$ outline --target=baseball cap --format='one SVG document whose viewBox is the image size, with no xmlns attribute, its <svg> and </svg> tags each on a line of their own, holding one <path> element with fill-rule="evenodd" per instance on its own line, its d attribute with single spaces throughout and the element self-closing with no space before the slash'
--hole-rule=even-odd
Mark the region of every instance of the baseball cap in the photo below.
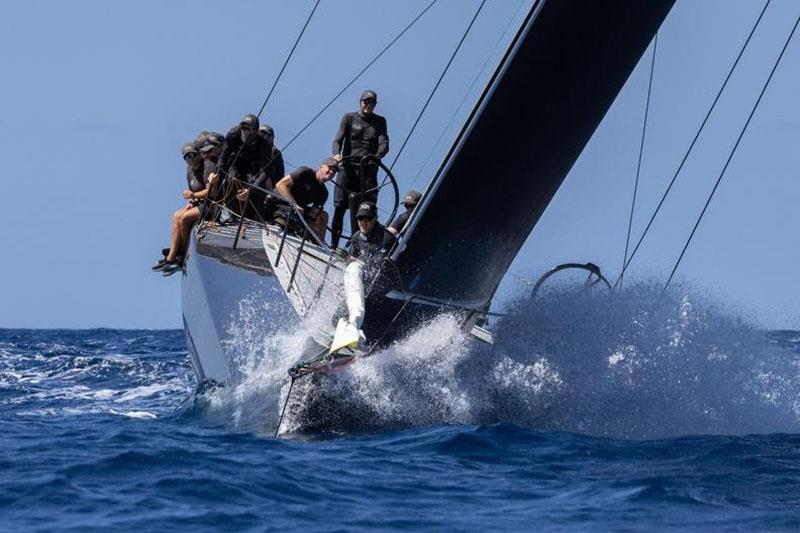
<svg viewBox="0 0 800 533">
<path fill-rule="evenodd" d="M 259 121 L 256 116 L 251 114 L 247 114 L 240 120 L 239 125 L 247 125 L 249 128 L 257 130 L 259 127 Z"/>
<path fill-rule="evenodd" d="M 374 99 L 377 103 L 377 95 L 375 91 L 371 90 L 364 90 L 361 94 L 360 99 L 361 101 L 369 99 Z"/>
<path fill-rule="evenodd" d="M 190 142 L 186 142 L 188 143 L 184 143 L 181 147 L 181 155 L 184 157 L 191 153 L 197 153 L 197 150 L 195 144 Z"/>
<path fill-rule="evenodd" d="M 421 193 L 415 190 L 409 190 L 406 194 L 403 200 L 403 204 L 407 207 L 412 207 L 417 205 L 421 198 Z"/>
<path fill-rule="evenodd" d="M 366 218 L 371 219 L 377 217 L 377 209 L 376 205 L 372 202 L 364 202 L 359 205 L 356 215 L 356 219 Z"/>
<path fill-rule="evenodd" d="M 331 157 L 325 159 L 319 164 L 322 165 L 326 165 L 332 169 L 338 172 L 339 168 L 339 162 L 335 159 Z"/>
</svg>

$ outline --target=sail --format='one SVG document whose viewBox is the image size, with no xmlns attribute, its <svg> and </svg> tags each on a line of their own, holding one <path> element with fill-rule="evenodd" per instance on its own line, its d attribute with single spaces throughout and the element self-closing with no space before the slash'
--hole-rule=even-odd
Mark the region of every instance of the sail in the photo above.
<svg viewBox="0 0 800 533">
<path fill-rule="evenodd" d="M 639 60 L 675 0 L 540 0 L 534 5 L 412 217 L 401 242 L 392 255 L 405 280 L 405 294 L 478 308 L 488 303 L 513 260 Z"/>
</svg>

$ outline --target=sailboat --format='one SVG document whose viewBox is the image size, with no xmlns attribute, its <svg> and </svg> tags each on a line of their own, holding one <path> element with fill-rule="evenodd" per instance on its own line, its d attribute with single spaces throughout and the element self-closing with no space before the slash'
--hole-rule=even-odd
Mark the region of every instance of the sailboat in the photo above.
<svg viewBox="0 0 800 533">
<path fill-rule="evenodd" d="M 373 284 L 383 288 L 377 296 L 367 298 L 362 330 L 368 342 L 359 355 L 393 341 L 443 311 L 457 316 L 464 329 L 479 339 L 491 342 L 491 335 L 482 328 L 499 285 L 512 262 L 668 14 L 675 0 L 614 0 L 587 2 L 580 0 L 537 0 L 530 8 L 508 48 L 435 174 Z M 242 378 L 238 350 L 231 338 L 231 323 L 241 302 L 252 298 L 263 304 L 265 334 L 285 330 L 314 314 L 330 314 L 341 297 L 346 260 L 335 253 L 306 226 L 294 235 L 275 225 L 239 218 L 236 224 L 200 223 L 194 230 L 182 282 L 183 321 L 194 369 L 200 382 L 235 383 Z M 327 370 L 335 370 L 337 359 L 327 358 Z M 395 182 L 390 170 L 384 166 L 389 184 Z M 397 205 L 396 184 L 393 205 L 388 211 L 395 212 Z"/>
</svg>

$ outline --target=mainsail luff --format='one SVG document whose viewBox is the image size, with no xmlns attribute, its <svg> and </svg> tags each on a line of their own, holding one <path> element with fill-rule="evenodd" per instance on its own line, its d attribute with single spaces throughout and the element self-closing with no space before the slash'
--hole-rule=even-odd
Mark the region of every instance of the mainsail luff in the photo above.
<svg viewBox="0 0 800 533">
<path fill-rule="evenodd" d="M 534 4 L 510 48 L 429 187 L 393 257 L 404 278 L 406 292 L 421 297 L 479 307 L 489 302 L 504 274 L 627 79 L 672 6 L 675 0 L 594 0 L 539 0 Z"/>
</svg>

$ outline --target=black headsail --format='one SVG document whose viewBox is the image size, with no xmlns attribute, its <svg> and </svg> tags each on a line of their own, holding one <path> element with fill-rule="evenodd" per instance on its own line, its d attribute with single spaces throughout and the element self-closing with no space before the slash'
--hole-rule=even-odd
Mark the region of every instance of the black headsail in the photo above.
<svg viewBox="0 0 800 533">
<path fill-rule="evenodd" d="M 485 91 L 429 187 L 393 257 L 404 278 L 406 295 L 473 308 L 485 306 L 491 299 L 501 279 L 617 95 L 672 6 L 673 0 L 541 0 L 535 3 Z"/>
</svg>

